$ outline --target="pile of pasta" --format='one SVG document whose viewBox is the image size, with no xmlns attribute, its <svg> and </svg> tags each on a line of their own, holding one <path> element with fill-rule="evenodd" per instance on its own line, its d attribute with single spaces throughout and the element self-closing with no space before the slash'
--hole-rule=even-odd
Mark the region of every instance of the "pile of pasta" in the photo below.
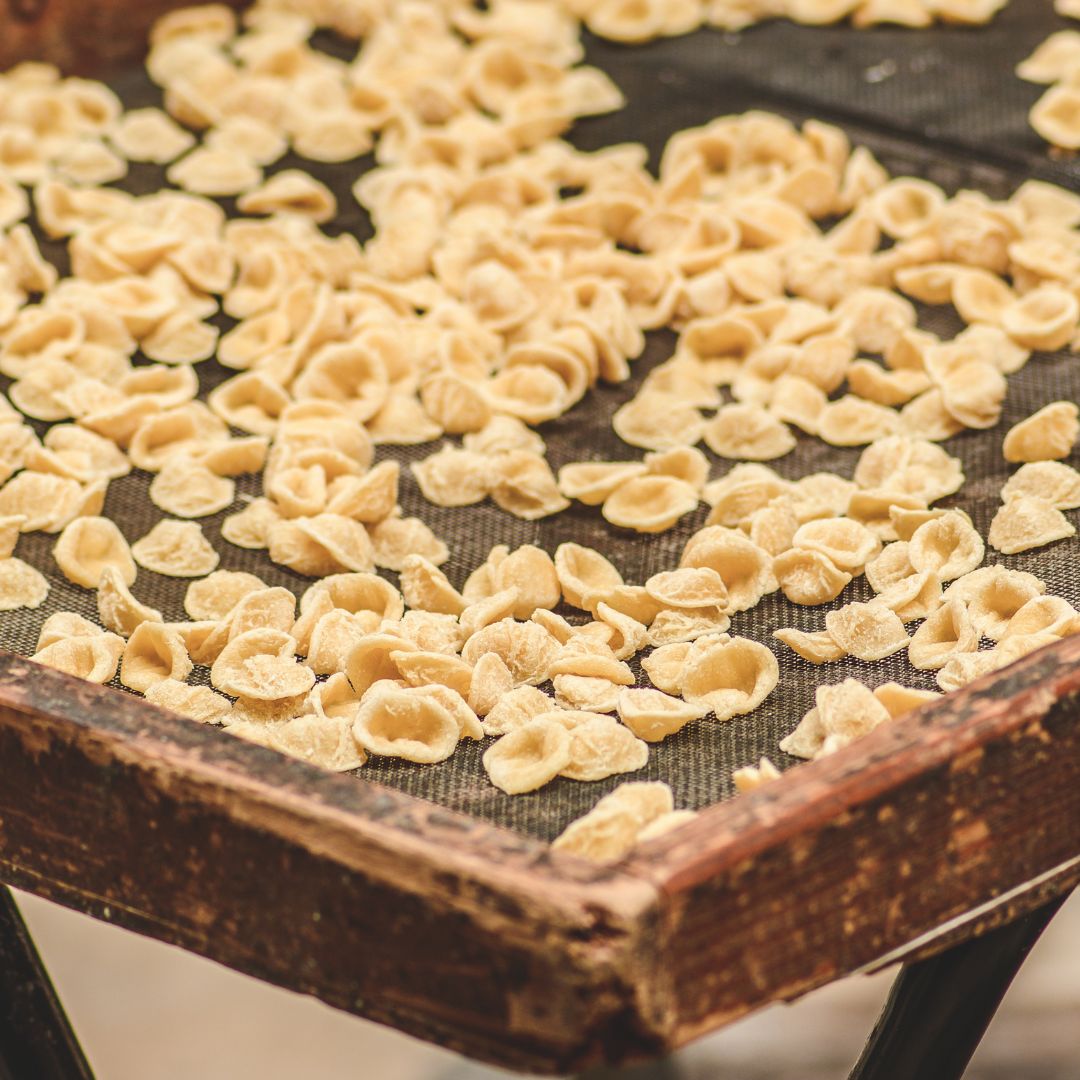
<svg viewBox="0 0 1080 1080">
<path fill-rule="evenodd" d="M 963 488 L 962 463 L 939 444 L 964 430 L 996 427 L 1011 376 L 1038 350 L 1080 349 L 1080 196 L 1030 181 L 1005 202 L 889 174 L 834 126 L 753 112 L 673 135 L 653 175 L 640 145 L 583 153 L 558 138 L 576 118 L 619 107 L 619 89 L 581 59 L 577 20 L 555 3 L 333 5 L 334 14 L 263 0 L 242 17 L 218 5 L 173 13 L 155 27 L 148 64 L 165 106 L 126 112 L 110 89 L 33 63 L 0 76 L 0 372 L 13 382 L 0 404 L 0 611 L 45 604 L 49 581 L 14 554 L 22 532 L 56 533 L 55 563 L 67 580 L 95 593 L 98 623 L 64 610 L 44 620 L 35 659 L 87 680 L 119 683 L 178 713 L 337 771 L 356 769 L 372 754 L 427 764 L 447 760 L 463 740 L 494 739 L 482 757 L 491 783 L 513 796 L 566 777 L 584 783 L 643 769 L 651 746 L 693 723 L 751 714 L 779 685 L 777 655 L 731 628 L 778 589 L 796 605 L 828 605 L 863 574 L 874 598 L 827 611 L 818 630 L 776 629 L 776 644 L 815 664 L 906 654 L 948 691 L 1080 628 L 1077 612 L 1032 574 L 985 563 L 986 546 L 1015 555 L 1074 536 L 1080 474 L 1067 463 L 1080 431 L 1076 404 L 1054 401 L 1004 436 L 1004 459 L 1018 464 L 985 541 L 962 510 L 934 506 Z M 411 469 L 424 498 L 441 507 L 493 503 L 525 521 L 557 514 L 579 500 L 621 529 L 661 533 L 706 503 L 709 514 L 670 568 L 633 583 L 601 552 L 569 542 L 555 551 L 498 545 L 458 588 L 440 568 L 450 556 L 445 541 L 399 506 L 400 464 L 379 447 L 445 442 Z M 679 344 L 612 418 L 627 460 L 574 462 L 553 473 L 539 426 L 568 412 L 599 382 L 626 381 L 651 329 L 675 328 Z M 804 759 L 827 754 L 935 696 L 927 691 L 846 681 L 819 689 L 817 706 L 780 745 Z M 607 859 L 686 819 L 664 784 L 628 783 L 567 831 L 560 848 Z M 374 148 L 377 167 L 358 171 L 354 192 L 376 229 L 368 244 L 320 229 L 339 212 L 333 192 L 301 169 L 270 170 L 289 149 L 315 162 L 350 162 Z M 796 447 L 796 431 L 835 446 L 864 448 L 852 478 L 824 472 L 787 480 L 766 465 Z M 141 469 L 162 519 L 133 544 L 103 512 L 109 484 Z M 198 522 L 224 512 L 222 539 L 314 580 L 302 595 L 226 568 Z M 139 570 L 189 580 L 182 621 L 171 621 L 139 599 Z M 171 187 L 139 198 L 112 187 L 133 160 L 163 165 Z M 953 306 L 968 327 L 949 342 L 918 328 L 914 303 Z M 355 61 L 335 60 L 308 43 L 315 24 L 364 37 Z M 48 238 L 66 241 L 71 273 L 62 280 L 35 243 L 30 214 Z M 213 357 L 236 374 L 200 398 L 199 364 Z M 741 791 L 777 778 L 766 758 L 734 777 Z M 262 495 L 238 502 L 235 479 L 259 473 Z M 959 18 L 997 5 L 920 5 Z M 717 476 L 698 443 L 732 464 Z M 629 662 L 639 655 L 650 685 L 638 686 Z"/>
</svg>

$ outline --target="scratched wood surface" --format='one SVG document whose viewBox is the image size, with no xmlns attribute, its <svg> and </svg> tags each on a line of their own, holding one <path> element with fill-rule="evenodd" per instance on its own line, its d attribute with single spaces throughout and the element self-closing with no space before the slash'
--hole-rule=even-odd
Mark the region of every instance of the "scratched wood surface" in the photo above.
<svg viewBox="0 0 1080 1080">
<path fill-rule="evenodd" d="M 609 869 L 550 853 L 544 845 L 348 776 L 330 775 L 196 725 L 182 724 L 138 698 L 80 682 L 10 655 L 0 656 L 0 875 L 13 884 L 479 1058 L 540 1073 L 655 1056 L 773 1000 L 793 998 L 909 945 L 929 952 L 921 936 L 1043 875 L 1043 887 L 1010 897 L 992 919 L 1016 914 L 1080 879 L 1080 639 L 1074 637 L 886 728 L 827 759 L 799 768 L 779 784 L 703 812 L 693 824 Z"/>
<path fill-rule="evenodd" d="M 783 783 L 706 811 L 687 828 L 607 870 L 550 854 L 545 846 L 351 777 L 333 776 L 170 717 L 139 699 L 75 681 L 12 656 L 0 655 L 0 879 L 479 1058 L 548 1073 L 653 1056 L 774 1000 L 790 998 L 905 949 L 925 954 L 1029 908 L 1080 878 L 1080 640 L 1074 638 L 876 733 L 833 757 L 795 770 Z M 98 72 L 137 54 L 148 25 L 173 0 L 0 0 L 0 67 L 26 56 L 57 61 L 68 70 Z"/>
</svg>

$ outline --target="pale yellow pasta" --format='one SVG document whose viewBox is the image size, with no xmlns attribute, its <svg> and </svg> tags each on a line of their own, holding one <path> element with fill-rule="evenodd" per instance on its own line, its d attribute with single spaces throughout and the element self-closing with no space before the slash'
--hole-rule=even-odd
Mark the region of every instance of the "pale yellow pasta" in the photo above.
<svg viewBox="0 0 1080 1080">
<path fill-rule="evenodd" d="M 938 670 L 956 655 L 973 652 L 978 649 L 980 634 L 971 619 L 967 607 L 961 599 L 950 599 L 928 617 L 912 636 L 908 651 L 910 663 L 919 670 Z"/>
<path fill-rule="evenodd" d="M 30 565 L 17 558 L 9 556 L 0 560 L 0 611 L 10 611 L 23 608 L 36 609 L 47 600 L 50 587 L 46 578 Z"/>
<path fill-rule="evenodd" d="M 769 554 L 739 532 L 720 526 L 709 526 L 694 534 L 687 542 L 679 565 L 686 567 L 706 567 L 716 571 L 723 580 L 728 591 L 726 611 L 730 614 L 750 609 L 765 595 L 776 590 L 778 586 L 772 567 L 772 559 Z"/>
<path fill-rule="evenodd" d="M 861 523 L 842 518 L 824 518 L 802 524 L 792 537 L 792 547 L 817 551 L 826 556 L 836 567 L 857 574 L 881 551 L 881 540 Z"/>
<path fill-rule="evenodd" d="M 324 223 L 332 219 L 337 213 L 337 203 L 333 194 L 326 186 L 303 171 L 291 169 L 277 173 L 258 187 L 241 195 L 237 202 L 237 207 L 242 213 L 255 215 L 284 213 L 301 214 L 318 223 Z"/>
<path fill-rule="evenodd" d="M 725 607 L 728 599 L 727 587 L 719 573 L 710 567 L 684 567 L 673 571 L 664 571 L 654 575 L 645 582 L 645 588 L 651 597 L 665 606 L 681 608 Z"/>
<path fill-rule="evenodd" d="M 596 550 L 573 543 L 563 543 L 555 550 L 554 563 L 561 592 L 566 602 L 577 608 L 589 609 L 591 596 L 604 597 L 612 590 L 624 585 L 622 576 L 606 557 Z"/>
<path fill-rule="evenodd" d="M 86 588 L 96 588 L 105 567 L 112 567 L 118 571 L 125 584 L 130 586 L 134 582 L 137 570 L 128 543 L 115 524 L 107 518 L 89 516 L 77 518 L 64 528 L 53 550 L 54 558 L 67 579 Z"/>
<path fill-rule="evenodd" d="M 432 695 L 419 695 L 387 686 L 380 686 L 363 698 L 352 728 L 356 743 L 369 753 L 381 756 L 397 757 L 420 763 L 432 763 L 448 759 L 456 749 L 461 733 L 459 725 L 449 710 Z"/>
<path fill-rule="evenodd" d="M 681 673 L 682 691 L 686 701 L 709 708 L 720 721 L 753 711 L 776 687 L 779 677 L 778 663 L 769 648 L 747 639 L 734 638 L 691 653 Z"/>
<path fill-rule="evenodd" d="M 413 553 L 421 555 L 437 566 L 445 562 L 450 554 L 444 542 L 438 538 L 424 522 L 417 518 L 401 518 L 390 516 L 371 527 L 370 534 L 375 564 L 381 568 L 400 571 L 406 558 Z"/>
<path fill-rule="evenodd" d="M 271 629 L 252 629 L 239 634 L 229 641 L 211 667 L 210 677 L 213 687 L 233 696 L 260 701 L 278 701 L 307 693 L 315 683 L 315 672 L 295 661 L 295 640 L 284 631 Z"/>
<path fill-rule="evenodd" d="M 845 653 L 866 661 L 880 660 L 907 647 L 909 642 L 909 637 L 899 616 L 889 608 L 880 604 L 851 603 L 844 607 L 826 614 L 825 625 L 830 636 Z"/>
<path fill-rule="evenodd" d="M 104 633 L 65 637 L 39 648 L 32 658 L 37 662 L 78 678 L 102 685 L 109 682 L 114 678 L 121 655 L 124 651 L 124 641 L 115 635 Z"/>
<path fill-rule="evenodd" d="M 1068 83 L 1052 86 L 1033 107 L 1030 114 L 1030 122 L 1035 131 L 1048 142 L 1065 150 L 1080 150 L 1080 123 L 1076 120 L 1080 112 L 1080 89 Z"/>
<path fill-rule="evenodd" d="M 559 491 L 568 498 L 577 500 L 587 505 L 600 505 L 626 482 L 644 475 L 649 471 L 645 464 L 634 462 L 578 462 L 563 466 L 558 473 Z"/>
<path fill-rule="evenodd" d="M 0 518 L 0 559 L 6 559 L 11 557 L 15 551 L 22 527 L 26 520 L 25 515 L 13 515 Z"/>
<path fill-rule="evenodd" d="M 150 532 L 132 545 L 131 552 L 136 562 L 144 568 L 170 577 L 203 577 L 217 568 L 219 555 L 203 534 L 200 526 L 194 522 L 187 522 L 163 520 L 153 527 Z"/>
<path fill-rule="evenodd" d="M 705 430 L 705 422 L 698 409 L 676 398 L 656 393 L 639 395 L 616 411 L 612 419 L 612 425 L 617 435 L 626 443 L 649 450 L 658 451 L 683 446 L 691 446 L 701 440 Z"/>
<path fill-rule="evenodd" d="M 823 440 L 835 446 L 862 446 L 896 432 L 900 426 L 900 419 L 896 412 L 884 406 L 851 395 L 847 395 L 826 405 L 817 418 L 817 432 Z"/>
<path fill-rule="evenodd" d="M 143 621 L 133 631 L 124 648 L 119 673 L 120 682 L 130 689 L 142 692 L 165 678 L 184 681 L 193 668 L 192 663 L 180 634 L 159 622 Z"/>
<path fill-rule="evenodd" d="M 168 168 L 166 175 L 169 182 L 190 193 L 215 197 L 237 196 L 255 189 L 262 180 L 262 169 L 250 160 L 222 149 L 197 148 Z"/>
<path fill-rule="evenodd" d="M 524 520 L 536 520 L 562 511 L 571 504 L 559 491 L 556 480 L 546 460 L 540 455 L 529 451 L 519 450 L 499 455 L 496 461 L 496 478 L 491 497 L 500 508 Z"/>
<path fill-rule="evenodd" d="M 611 524 L 645 533 L 663 532 L 672 527 L 681 518 L 698 507 L 698 494 L 688 483 L 670 476 L 641 476 L 626 482 L 604 501 L 602 514 Z"/>
<path fill-rule="evenodd" d="M 444 507 L 465 506 L 482 501 L 493 488 L 495 473 L 489 458 L 471 451 L 446 446 L 423 461 L 412 463 L 411 470 L 424 497 L 433 504 Z"/>
<path fill-rule="evenodd" d="M 106 629 L 127 639 L 142 622 L 163 622 L 162 613 L 141 603 L 133 597 L 120 571 L 114 566 L 106 566 L 101 573 L 97 586 L 97 611 L 102 624 Z"/>
<path fill-rule="evenodd" d="M 985 551 L 983 539 L 965 515 L 958 512 L 947 512 L 920 525 L 911 536 L 907 550 L 908 560 L 917 572 L 934 574 L 942 581 L 950 581 L 974 570 L 982 563 Z"/>
<path fill-rule="evenodd" d="M 1076 528 L 1054 505 L 1037 496 L 1018 495 L 1012 498 L 999 509 L 991 523 L 988 538 L 989 545 L 1003 554 L 1014 554 L 1043 546 L 1076 535 Z"/>
<path fill-rule="evenodd" d="M 846 655 L 845 650 L 835 642 L 827 631 L 808 633 L 792 628 L 781 628 L 773 632 L 773 637 L 789 647 L 802 658 L 812 663 L 817 664 L 838 661 Z"/>
<path fill-rule="evenodd" d="M 109 132 L 109 140 L 120 153 L 130 161 L 168 165 L 194 146 L 196 139 L 157 108 L 142 108 L 126 112 Z"/>
<path fill-rule="evenodd" d="M 556 719 L 548 719 L 543 714 L 503 736 L 484 753 L 483 760 L 484 767 L 492 783 L 508 794 L 519 794 L 536 790 L 552 780 L 570 765 L 572 757 L 571 733 Z"/>
<path fill-rule="evenodd" d="M 228 507 L 235 499 L 235 485 L 232 480 L 217 476 L 207 468 L 186 457 L 181 456 L 167 461 L 152 481 L 149 490 L 150 499 L 158 508 L 179 518 L 197 518 L 210 516 Z"/>
<path fill-rule="evenodd" d="M 741 460 L 771 460 L 785 455 L 795 448 L 795 440 L 789 429 L 781 421 L 761 407 L 753 404 L 733 404 L 722 407 L 704 429 L 705 443 L 719 456 Z"/>
<path fill-rule="evenodd" d="M 1080 436 L 1080 409 L 1074 402 L 1056 401 L 1044 407 L 1011 428 L 1006 434 L 1003 444 L 1003 453 L 1006 461 L 1017 463 L 1031 463 L 1062 459 L 1068 457 Z"/>
<path fill-rule="evenodd" d="M 706 707 L 689 703 L 658 690 L 648 689 L 622 688 L 617 694 L 617 709 L 620 720 L 640 739 L 650 742 L 659 742 L 668 737 L 675 734 L 691 721 L 706 715 Z"/>
<path fill-rule="evenodd" d="M 1018 496 L 1032 496 L 1045 500 L 1061 510 L 1080 508 L 1080 474 L 1072 467 L 1056 461 L 1046 461 L 1023 465 L 1002 488 L 1001 499 L 1006 502 Z"/>
<path fill-rule="evenodd" d="M 152 703 L 186 718 L 207 724 L 218 724 L 227 723 L 232 709 L 232 703 L 225 697 L 204 686 L 190 686 L 179 680 L 168 678 L 152 684 L 145 692 L 146 699 Z"/>
<path fill-rule="evenodd" d="M 747 794 L 757 789 L 766 783 L 780 778 L 782 774 L 771 762 L 768 758 L 762 756 L 757 766 L 746 766 L 735 770 L 732 774 L 732 781 L 738 794 Z"/>
<path fill-rule="evenodd" d="M 561 674 L 552 678 L 556 704 L 563 709 L 601 713 L 613 713 L 616 709 L 620 686 L 603 677 Z"/>
<path fill-rule="evenodd" d="M 1050 595 L 1032 597 L 1016 610 L 1010 618 L 1000 639 L 1002 643 L 1034 635 L 1051 635 L 1055 637 L 1064 637 L 1080 632 L 1080 614 L 1063 598 Z"/>
<path fill-rule="evenodd" d="M 814 606 L 829 602 L 837 597 L 852 580 L 852 574 L 838 567 L 828 555 L 819 550 L 803 547 L 795 547 L 777 556 L 773 561 L 773 572 L 781 590 L 791 602 L 804 606 Z"/>
<path fill-rule="evenodd" d="M 598 802 L 590 812 L 570 824 L 552 843 L 553 850 L 601 863 L 616 862 L 630 852 L 647 826 L 673 811 L 673 799 L 670 787 L 663 782 L 628 782 L 622 784 Z"/>
</svg>

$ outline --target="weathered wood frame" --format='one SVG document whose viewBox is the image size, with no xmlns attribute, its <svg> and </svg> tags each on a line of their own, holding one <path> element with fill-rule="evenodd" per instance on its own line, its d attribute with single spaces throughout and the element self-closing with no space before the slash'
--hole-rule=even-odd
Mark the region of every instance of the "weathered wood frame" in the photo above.
<svg viewBox="0 0 1080 1080">
<path fill-rule="evenodd" d="M 523 1069 L 554 1072 L 663 1053 L 771 1001 L 787 999 L 890 957 L 924 955 L 1030 909 L 1080 880 L 1080 642 L 1080 636 L 1062 642 L 751 794 L 711 808 L 672 836 L 655 841 L 615 868 L 595 868 L 534 842 L 355 778 L 328 774 L 174 717 L 137 698 L 77 681 L 9 654 L 0 658 L 0 878 L 19 887 L 476 1057 Z"/>
<path fill-rule="evenodd" d="M 718 806 L 614 868 L 598 868 L 550 852 L 547 847 L 350 776 L 333 776 L 171 716 L 138 699 L 73 680 L 14 656 L 0 654 L 0 880 L 476 1057 L 524 1069 L 555 1072 L 659 1054 L 771 1001 L 789 999 L 848 973 L 903 957 L 922 957 L 1031 909 L 1080 880 L 1080 640 L 1074 637 L 756 792 Z M 56 61 L 69 71 L 94 72 L 137 56 L 152 19 L 181 0 L 0 0 L 0 69 L 27 57 Z"/>
</svg>

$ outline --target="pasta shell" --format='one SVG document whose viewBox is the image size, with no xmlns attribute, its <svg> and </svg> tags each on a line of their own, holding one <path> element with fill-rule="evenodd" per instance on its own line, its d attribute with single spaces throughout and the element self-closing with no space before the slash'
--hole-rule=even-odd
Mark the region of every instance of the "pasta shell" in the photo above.
<svg viewBox="0 0 1080 1080">
<path fill-rule="evenodd" d="M 1000 508 L 991 523 L 988 538 L 990 546 L 1004 554 L 1014 554 L 1043 546 L 1076 535 L 1076 529 L 1055 506 L 1040 497 L 1020 495 L 1011 499 Z"/>
<path fill-rule="evenodd" d="M 1040 462 L 1068 457 L 1080 436 L 1080 409 L 1074 402 L 1058 401 L 1046 406 L 1011 428 L 1004 438 L 1003 447 L 1005 460 L 1011 462 Z"/>
<path fill-rule="evenodd" d="M 112 634 L 97 633 L 92 635 L 62 638 L 38 649 L 32 660 L 84 680 L 103 685 L 114 678 L 124 647 L 122 639 Z"/>
<path fill-rule="evenodd" d="M 909 639 L 903 623 L 899 616 L 886 606 L 878 604 L 853 603 L 826 614 L 825 623 L 827 631 L 840 648 L 848 654 L 865 661 L 881 660 L 907 647 Z"/>
<path fill-rule="evenodd" d="M 419 695 L 387 687 L 380 688 L 364 698 L 353 724 L 353 737 L 362 748 L 372 754 L 399 758 L 420 763 L 433 763 L 445 760 L 452 755 L 460 739 L 460 728 L 454 717 L 440 702 L 430 695 Z"/>
<path fill-rule="evenodd" d="M 958 599 L 952 599 L 947 601 L 920 626 L 911 639 L 908 652 L 910 661 L 919 670 L 938 670 L 957 654 L 975 652 L 978 648 L 980 636 L 969 615 L 966 605 Z"/>
<path fill-rule="evenodd" d="M 672 812 L 673 800 L 670 786 L 661 782 L 629 782 L 622 784 L 598 802 L 589 813 L 571 823 L 553 842 L 552 849 L 599 863 L 617 862 L 634 847 L 643 831 L 653 822 Z"/>
<path fill-rule="evenodd" d="M 753 711 L 776 687 L 779 677 L 778 663 L 769 648 L 747 639 L 735 638 L 704 649 L 688 661 L 681 674 L 683 696 L 689 702 L 709 708 L 719 721 Z"/>
<path fill-rule="evenodd" d="M 519 794 L 536 790 L 551 781 L 571 764 L 571 734 L 558 720 L 540 718 L 533 720 L 502 737 L 483 754 L 484 767 L 492 783 L 508 794 Z"/>
<path fill-rule="evenodd" d="M 124 648 L 119 673 L 120 682 L 129 689 L 144 692 L 155 683 L 167 678 L 183 682 L 190 673 L 193 666 L 181 636 L 161 622 L 142 621 L 133 631 Z"/>
<path fill-rule="evenodd" d="M 54 557 L 60 569 L 69 580 L 86 588 L 96 588 L 103 572 L 108 567 L 114 568 L 120 575 L 124 583 L 130 586 L 134 581 L 137 573 L 131 551 L 126 540 L 111 520 L 99 517 L 79 517 L 64 528 L 54 548 Z"/>
</svg>

